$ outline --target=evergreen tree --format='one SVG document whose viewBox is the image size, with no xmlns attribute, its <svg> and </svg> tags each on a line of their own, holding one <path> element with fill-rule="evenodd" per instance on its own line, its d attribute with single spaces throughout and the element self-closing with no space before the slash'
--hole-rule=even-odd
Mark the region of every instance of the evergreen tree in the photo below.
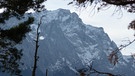
<svg viewBox="0 0 135 76">
<path fill-rule="evenodd" d="M 9 29 L 6 30 L 0 29 L 0 34 L 1 32 L 0 39 L 0 45 L 1 43 L 0 48 L 0 70 L 3 72 L 7 72 L 11 74 L 11 75 L 13 74 L 18 75 L 22 72 L 21 71 L 19 68 L 19 64 L 21 64 L 20 60 L 22 55 L 22 50 L 19 50 L 15 47 L 14 46 L 22 41 L 25 36 L 26 33 L 30 31 L 30 26 L 27 25 L 31 24 L 34 20 L 34 19 L 30 17 L 29 19 L 21 23 L 15 27 L 13 27 Z"/>
<path fill-rule="evenodd" d="M 4 8 L 4 9 L 3 13 L 0 14 L 0 21 L 3 22 L 5 22 L 2 20 L 8 19 L 10 17 L 14 16 L 18 16 L 22 15 L 27 11 L 30 9 L 32 9 L 36 11 L 40 11 L 44 9 L 44 5 L 40 4 L 42 3 L 47 0 L 0 0 L 0 9 Z"/>
<path fill-rule="evenodd" d="M 29 26 L 34 20 L 35 19 L 30 17 L 25 21 L 21 23 L 17 24 L 16 25 L 16 26 L 9 29 L 2 29 L 1 26 L 2 26 L 1 24 L 4 24 L 5 20 L 7 20 L 12 17 L 18 17 L 16 18 L 21 19 L 25 12 L 29 10 L 29 9 L 33 9 L 34 11 L 38 11 L 38 12 L 44 9 L 44 5 L 41 4 L 45 1 L 47 0 L 0 0 L 0 9 L 4 9 L 2 13 L 0 13 L 0 67 L 0 71 L 9 73 L 9 74 L 13 75 L 17 75 L 19 76 L 21 72 L 20 68 L 19 70 L 19 65 L 23 63 L 20 62 L 21 57 L 23 54 L 22 55 L 22 50 L 18 50 L 15 46 L 16 45 L 20 43 L 21 43 L 21 41 L 25 38 L 25 34 L 30 31 L 30 26 Z"/>
</svg>

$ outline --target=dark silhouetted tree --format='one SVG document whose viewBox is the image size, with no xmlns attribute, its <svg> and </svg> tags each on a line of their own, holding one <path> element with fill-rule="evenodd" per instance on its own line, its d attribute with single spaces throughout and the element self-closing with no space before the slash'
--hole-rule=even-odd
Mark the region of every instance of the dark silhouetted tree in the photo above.
<svg viewBox="0 0 135 76">
<path fill-rule="evenodd" d="M 3 11 L 4 12 L 0 13 L 0 71 L 5 72 L 7 72 L 11 74 L 12 75 L 20 75 L 21 71 L 19 68 L 19 64 L 23 64 L 20 61 L 22 54 L 22 50 L 19 50 L 15 47 L 18 43 L 19 45 L 24 38 L 25 38 L 25 34 L 30 31 L 30 26 L 29 26 L 32 22 L 33 24 L 34 18 L 30 17 L 25 21 L 21 23 L 17 24 L 15 25 L 17 26 L 8 29 L 4 29 L 1 27 L 5 22 L 5 20 L 7 20 L 12 17 L 17 17 L 18 19 L 22 19 L 25 12 L 29 10 L 29 9 L 33 9 L 34 11 L 38 11 L 38 12 L 44 9 L 44 5 L 41 4 L 45 1 L 47 0 L 0 0 L 0 9 L 3 9 Z M 10 24 L 9 25 L 10 27 Z"/>
<path fill-rule="evenodd" d="M 31 24 L 34 20 L 34 19 L 30 17 L 29 19 L 21 23 L 15 27 L 9 28 L 11 29 L 4 30 L 0 29 L 0 70 L 3 72 L 7 72 L 11 74 L 18 75 L 22 72 L 21 71 L 19 68 L 19 64 L 21 64 L 20 60 L 22 55 L 22 50 L 19 50 L 15 47 L 14 46 L 18 44 L 22 41 L 25 36 L 26 33 L 30 31 L 30 26 L 27 25 Z"/>
<path fill-rule="evenodd" d="M 35 48 L 34 59 L 34 63 L 32 72 L 32 76 L 36 76 L 37 63 L 37 62 L 39 58 L 38 54 L 39 42 L 39 36 L 40 34 L 39 29 L 42 23 L 42 18 L 46 15 L 44 15 L 40 18 L 40 22 L 39 20 L 38 26 L 36 32 L 36 40 L 34 40 L 35 42 Z"/>
<path fill-rule="evenodd" d="M 33 9 L 35 11 L 40 11 L 44 9 L 44 5 L 40 4 L 42 3 L 47 0 L 0 0 L 0 9 L 4 8 L 2 9 L 5 9 L 2 11 L 4 12 L 0 14 L 0 21 L 3 22 L 4 22 L 4 20 L 9 18 L 10 17 L 14 16 L 18 16 L 22 15 L 27 11 L 30 9 Z"/>
</svg>

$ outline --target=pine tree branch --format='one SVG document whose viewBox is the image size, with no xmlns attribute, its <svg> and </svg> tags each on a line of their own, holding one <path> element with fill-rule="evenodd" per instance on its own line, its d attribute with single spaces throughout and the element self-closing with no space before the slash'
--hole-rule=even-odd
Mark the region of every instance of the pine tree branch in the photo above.
<svg viewBox="0 0 135 76">
<path fill-rule="evenodd" d="M 124 6 L 130 4 L 135 4 L 135 0 L 114 0 L 116 1 L 112 0 L 101 0 L 109 4 L 111 4 L 119 6 Z"/>
<path fill-rule="evenodd" d="M 113 51 L 109 54 L 108 59 L 110 62 L 111 63 L 115 65 L 118 61 L 119 58 L 117 54 L 119 51 L 125 48 L 130 45 L 134 42 L 135 42 L 135 39 L 133 39 L 133 40 L 128 43 L 129 44 L 123 45 L 122 45 L 118 48 Z"/>
<path fill-rule="evenodd" d="M 89 76 L 94 75 L 92 74 L 99 76 L 97 75 L 101 75 L 114 76 L 122 76 L 119 74 L 114 74 L 107 72 L 103 72 L 99 71 L 94 68 L 93 67 L 93 62 L 88 66 L 88 70 L 87 68 L 85 68 L 78 70 L 80 76 Z"/>
</svg>

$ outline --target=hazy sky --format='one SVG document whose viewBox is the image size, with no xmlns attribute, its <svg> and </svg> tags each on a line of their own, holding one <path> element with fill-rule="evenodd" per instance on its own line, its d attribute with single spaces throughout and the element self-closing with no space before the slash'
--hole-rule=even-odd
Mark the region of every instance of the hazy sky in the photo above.
<svg viewBox="0 0 135 76">
<path fill-rule="evenodd" d="M 113 14 L 116 8 L 117 7 L 113 7 L 113 6 L 107 10 L 102 11 L 98 12 L 95 10 L 92 11 L 92 6 L 84 9 L 83 8 L 79 9 L 74 5 L 66 5 L 71 1 L 73 0 L 48 0 L 46 3 L 45 1 L 46 9 L 51 10 L 55 10 L 59 8 L 69 9 L 71 12 L 75 12 L 78 13 L 79 17 L 82 19 L 85 24 L 88 24 L 99 27 L 103 27 L 105 32 L 108 33 L 109 36 L 118 46 L 122 44 L 126 44 L 128 41 L 126 40 L 133 40 L 134 36 L 133 37 L 134 31 L 132 30 L 128 30 L 127 27 L 129 23 L 130 22 L 135 19 L 135 14 L 128 13 L 125 11 L 120 12 L 120 13 L 118 12 L 114 14 Z M 127 47 L 123 50 L 121 52 L 126 55 L 128 55 L 132 53 L 135 53 L 135 47 L 133 47 L 135 44 L 134 42 L 133 44 Z"/>
</svg>

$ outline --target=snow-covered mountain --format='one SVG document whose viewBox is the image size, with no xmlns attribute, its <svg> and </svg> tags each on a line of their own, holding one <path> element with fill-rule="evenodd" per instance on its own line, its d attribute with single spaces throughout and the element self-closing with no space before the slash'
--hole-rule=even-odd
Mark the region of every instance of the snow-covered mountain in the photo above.
<svg viewBox="0 0 135 76">
<path fill-rule="evenodd" d="M 35 48 L 35 44 L 34 40 L 36 36 L 36 29 L 41 17 L 44 15 L 42 19 L 42 24 L 40 28 L 40 37 L 38 54 L 39 58 L 38 65 L 38 75 L 36 76 L 45 76 L 46 69 L 48 69 L 48 76 L 77 76 L 76 71 L 77 73 L 77 69 L 87 68 L 88 64 L 89 66 L 92 60 L 93 62 L 93 68 L 103 72 L 107 72 L 115 74 L 120 74 L 124 76 L 134 76 L 135 74 L 135 69 L 133 65 L 125 57 L 124 59 L 122 55 L 119 51 L 117 54 L 119 58 L 119 62 L 115 65 L 111 64 L 109 60 L 108 59 L 109 54 L 117 48 L 116 44 L 112 41 L 110 39 L 106 33 L 104 31 L 102 27 L 96 27 L 89 25 L 84 24 L 77 14 L 76 13 L 72 13 L 68 10 L 63 9 L 60 9 L 52 11 L 47 11 L 47 10 L 37 13 L 27 14 L 25 15 L 26 19 L 29 16 L 33 16 L 35 19 L 34 23 L 31 26 L 32 31 L 28 33 L 26 39 L 23 40 L 22 44 L 18 45 L 17 47 L 21 49 L 23 48 L 23 54 L 22 61 L 25 64 L 21 67 L 24 71 L 24 76 L 28 76 L 31 74 L 31 70 L 33 65 L 34 52 Z M 8 21 L 5 22 L 12 24 L 13 25 L 19 22 L 21 22 L 13 18 Z M 13 24 L 12 20 L 13 21 L 15 22 Z M 11 27 L 10 25 L 9 28 Z"/>
</svg>

